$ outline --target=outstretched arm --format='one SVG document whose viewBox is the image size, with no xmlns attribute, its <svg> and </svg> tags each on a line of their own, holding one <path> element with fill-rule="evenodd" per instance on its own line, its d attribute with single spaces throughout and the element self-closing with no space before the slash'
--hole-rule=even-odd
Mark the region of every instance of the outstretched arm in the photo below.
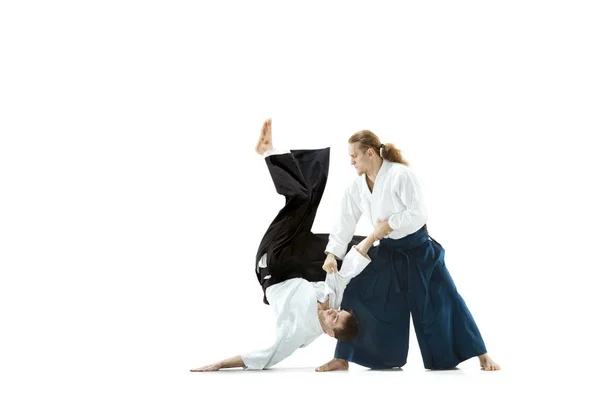
<svg viewBox="0 0 600 400">
<path fill-rule="evenodd" d="M 259 370 L 268 368 L 286 358 L 301 346 L 301 338 L 296 337 L 294 334 L 293 321 L 292 324 L 285 323 L 282 325 L 278 326 L 275 343 L 265 348 L 257 349 L 250 352 L 239 355 L 199 368 L 190 370 L 193 372 L 204 372 L 217 371 L 221 369 L 241 367 L 248 370 Z M 294 318 L 288 315 L 287 318 Z"/>
<path fill-rule="evenodd" d="M 364 239 L 360 243 L 354 247 L 356 250 L 362 257 L 367 258 L 367 254 L 369 250 L 373 245 L 375 241 L 380 240 L 379 234 L 378 236 L 377 230 L 375 230 Z M 338 272 L 337 263 L 333 257 L 329 265 L 327 260 L 322 268 L 329 273 L 333 273 Z M 334 256 L 330 254 L 332 257 Z"/>
<path fill-rule="evenodd" d="M 325 282 L 336 293 L 335 300 L 329 305 L 333 308 L 339 308 L 344 291 L 350 280 L 360 274 L 367 266 L 371 261 L 368 255 L 368 251 L 377 239 L 373 233 L 371 233 L 357 245 L 353 246 L 344 259 L 340 272 L 338 272 L 336 267 L 334 273 L 328 273 Z"/>
<path fill-rule="evenodd" d="M 371 248 L 374 242 L 379 239 L 375 236 L 375 232 L 374 232 L 370 234 L 357 245 L 356 246 L 356 250 L 364 257 L 366 257 L 369 249 Z"/>
<path fill-rule="evenodd" d="M 374 226 L 374 230 L 371 235 L 373 235 L 376 240 L 380 240 L 390 234 L 393 230 L 389 224 L 388 220 L 382 220 L 377 222 Z"/>
<path fill-rule="evenodd" d="M 221 369 L 227 368 L 246 367 L 240 355 L 236 355 L 236 356 L 220 361 L 216 363 L 205 366 L 200 368 L 192 369 L 191 372 L 204 372 L 217 371 Z"/>
</svg>

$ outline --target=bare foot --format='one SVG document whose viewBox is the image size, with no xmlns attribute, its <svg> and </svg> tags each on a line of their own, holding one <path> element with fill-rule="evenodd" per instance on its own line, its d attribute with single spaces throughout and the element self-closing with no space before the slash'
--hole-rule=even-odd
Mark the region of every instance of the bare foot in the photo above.
<svg viewBox="0 0 600 400">
<path fill-rule="evenodd" d="M 258 142 L 255 149 L 258 154 L 263 155 L 265 151 L 273 149 L 272 140 L 272 132 L 271 123 L 272 123 L 271 119 L 267 119 L 264 123 L 260 134 Z"/>
<path fill-rule="evenodd" d="M 332 360 L 325 364 L 315 369 L 316 372 L 324 372 L 340 370 L 348 370 L 348 361 L 343 359 L 333 358 Z"/>
<path fill-rule="evenodd" d="M 492 360 L 486 352 L 485 354 L 478 356 L 480 361 L 481 369 L 487 371 L 494 371 L 499 370 L 501 369 L 499 365 Z"/>
</svg>

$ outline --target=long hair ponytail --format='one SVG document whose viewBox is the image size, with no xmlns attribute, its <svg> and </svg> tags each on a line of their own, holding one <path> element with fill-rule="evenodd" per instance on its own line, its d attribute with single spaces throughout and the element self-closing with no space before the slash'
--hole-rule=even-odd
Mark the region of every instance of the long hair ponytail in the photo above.
<svg viewBox="0 0 600 400">
<path fill-rule="evenodd" d="M 377 135 L 368 130 L 362 130 L 357 132 L 350 137 L 348 141 L 349 144 L 358 143 L 360 149 L 364 152 L 371 148 L 384 159 L 388 161 L 400 163 L 409 166 L 408 162 L 403 158 L 400 150 L 390 143 L 382 144 Z"/>
</svg>

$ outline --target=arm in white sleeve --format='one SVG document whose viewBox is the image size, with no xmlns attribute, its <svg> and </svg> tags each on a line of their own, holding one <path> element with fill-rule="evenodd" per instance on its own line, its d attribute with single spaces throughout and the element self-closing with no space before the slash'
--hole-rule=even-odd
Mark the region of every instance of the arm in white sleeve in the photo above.
<svg viewBox="0 0 600 400">
<path fill-rule="evenodd" d="M 340 205 L 340 212 L 339 217 L 329 237 L 329 240 L 325 252 L 334 254 L 339 259 L 343 259 L 347 251 L 347 247 L 353 236 L 358 222 L 362 213 L 351 193 L 351 188 L 349 187 L 346 191 Z"/>
<path fill-rule="evenodd" d="M 325 283 L 335 292 L 335 303 L 330 306 L 336 309 L 340 307 L 344 291 L 350 280 L 360 274 L 369 264 L 372 260 L 367 255 L 363 256 L 357 251 L 356 246 L 353 246 L 344 259 L 340 272 L 331 273 L 327 274 Z"/>
<path fill-rule="evenodd" d="M 272 345 L 262 349 L 258 349 L 241 355 L 242 360 L 248 370 L 259 370 L 271 367 L 288 357 L 303 344 L 299 342 L 299 338 L 294 335 L 294 321 L 287 320 L 279 325 L 279 320 L 275 341 Z"/>
<path fill-rule="evenodd" d="M 413 233 L 427 222 L 427 211 L 424 204 L 422 192 L 418 181 L 410 170 L 406 170 L 406 173 L 399 176 L 395 186 L 396 193 L 395 194 L 406 208 L 403 212 L 393 214 L 388 217 L 388 223 L 393 230 L 401 234 L 406 235 Z"/>
<path fill-rule="evenodd" d="M 355 277 L 361 273 L 371 261 L 368 254 L 362 255 L 358 252 L 356 246 L 353 246 L 344 259 L 342 265 L 341 269 L 338 273 L 340 277 L 345 283 L 347 285 L 351 279 Z"/>
</svg>

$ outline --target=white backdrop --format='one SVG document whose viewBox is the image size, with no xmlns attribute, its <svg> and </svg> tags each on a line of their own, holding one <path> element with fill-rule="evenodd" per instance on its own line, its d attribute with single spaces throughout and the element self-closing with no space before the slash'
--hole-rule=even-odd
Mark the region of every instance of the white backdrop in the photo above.
<svg viewBox="0 0 600 400">
<path fill-rule="evenodd" d="M 524 383 L 532 393 L 586 389 L 597 352 L 597 290 L 598 164 L 594 138 L 599 134 L 600 78 L 598 7 L 593 1 L 414 2 L 152 1 L 57 2 L 11 1 L 0 4 L 0 318 L 1 398 L 16 399 L 57 393 L 64 398 L 204 398 L 215 389 L 224 396 L 275 393 L 282 397 L 373 395 L 377 388 L 392 387 L 408 395 L 449 394 L 453 383 L 478 374 L 476 359 L 465 362 L 459 371 L 430 376 L 423 368 L 414 335 L 404 375 L 358 375 L 364 384 L 339 374 L 317 375 L 310 369 L 330 359 L 336 342 L 325 336 L 277 366 L 281 373 L 193 374 L 186 371 L 264 343 L 271 316 L 253 272 L 254 254 L 264 231 L 284 201 L 275 192 L 262 158 L 253 151 L 263 119 L 272 117 L 276 147 L 333 149 L 328 184 L 313 231 L 329 231 L 343 190 L 355 173 L 348 163 L 346 140 L 356 130 L 369 129 L 401 149 L 423 182 L 430 216 L 429 233 L 446 247 L 446 264 L 481 329 L 491 356 L 503 366 L 503 372 L 477 379 L 473 397 L 487 389 L 499 396 Z M 367 234 L 370 226 L 362 221 L 357 233 Z"/>
</svg>

